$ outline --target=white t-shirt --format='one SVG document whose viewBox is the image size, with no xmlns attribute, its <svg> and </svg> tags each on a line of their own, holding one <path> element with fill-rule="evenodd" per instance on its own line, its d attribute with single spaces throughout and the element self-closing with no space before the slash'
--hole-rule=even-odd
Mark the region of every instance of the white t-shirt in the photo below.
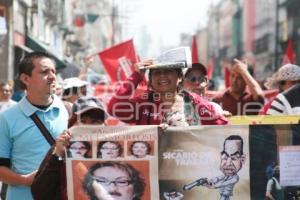
<svg viewBox="0 0 300 200">
<path fill-rule="evenodd" d="M 18 103 L 10 99 L 7 103 L 7 101 L 0 101 L 0 112 L 1 112 Z"/>
</svg>

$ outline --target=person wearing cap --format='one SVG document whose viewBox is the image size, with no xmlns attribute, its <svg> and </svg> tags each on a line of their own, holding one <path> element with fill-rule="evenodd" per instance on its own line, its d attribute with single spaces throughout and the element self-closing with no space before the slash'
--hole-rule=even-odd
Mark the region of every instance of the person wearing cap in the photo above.
<svg viewBox="0 0 300 200">
<path fill-rule="evenodd" d="M 213 98 L 213 101 L 221 105 L 224 110 L 229 111 L 233 115 L 257 115 L 259 111 L 264 104 L 264 97 L 263 92 L 260 86 L 254 78 L 253 78 L 248 70 L 248 66 L 244 63 L 237 59 L 234 59 L 235 64 L 233 66 L 230 72 L 230 88 L 225 91 L 224 93 Z"/>
<path fill-rule="evenodd" d="M 80 79 L 76 77 L 74 77 L 70 78 L 64 79 L 63 84 L 63 91 L 62 98 L 63 100 L 68 102 L 73 103 L 79 98 L 87 95 L 87 88 L 88 82 Z"/>
<path fill-rule="evenodd" d="M 219 124 L 227 124 L 228 120 L 220 113 L 215 110 L 212 104 L 197 94 L 186 91 L 180 92 L 180 83 L 183 77 L 183 73 L 181 68 L 169 67 L 167 68 L 154 66 L 153 60 L 144 60 L 144 61 L 135 65 L 136 70 L 132 74 L 120 87 L 119 89 L 109 102 L 108 107 L 108 112 L 113 116 L 126 123 L 140 125 L 155 125 L 166 124 L 172 126 L 182 126 L 197 125 L 201 124 L 206 125 Z M 145 71 L 144 69 L 140 69 L 141 67 L 149 69 L 149 75 L 148 90 L 143 94 L 136 97 L 132 97 L 138 84 L 142 82 Z"/>
<path fill-rule="evenodd" d="M 205 66 L 203 64 L 199 63 L 193 63 L 191 68 L 187 68 L 183 71 L 184 75 L 183 82 L 183 89 L 188 91 L 193 92 L 207 99 L 206 93 L 208 86 L 207 70 Z M 215 108 L 218 112 L 222 113 L 226 116 L 230 116 L 230 114 L 228 111 L 224 111 L 220 105 L 214 102 L 210 102 Z"/>
<path fill-rule="evenodd" d="M 192 68 L 188 68 L 184 69 L 183 74 L 184 75 L 183 80 L 183 89 L 193 92 L 199 95 L 204 97 L 207 89 L 208 85 L 207 71 L 205 66 L 203 64 L 199 63 L 193 63 L 192 66 Z"/>
<path fill-rule="evenodd" d="M 32 183 L 31 188 L 32 195 L 34 199 L 53 200 L 67 200 L 66 179 L 65 163 L 63 159 L 62 159 L 65 155 L 65 149 L 69 146 L 71 137 L 70 132 L 66 130 L 61 134 L 60 134 L 56 140 L 55 145 L 49 150 L 42 163 Z M 88 125 L 105 125 L 104 123 L 107 115 L 100 101 L 93 97 L 81 97 L 73 104 L 72 109 L 73 113 L 69 121 L 68 127 L 81 124 Z"/>
<path fill-rule="evenodd" d="M 281 93 L 287 90 L 298 83 L 300 83 L 300 67 L 296 65 L 290 64 L 286 64 L 279 68 L 277 72 L 273 74 L 270 78 L 268 78 L 265 84 L 266 88 L 271 89 L 278 89 L 280 93 Z M 260 114 L 266 114 L 268 110 L 271 106 L 275 98 L 275 97 L 272 99 L 266 104 L 264 106 L 260 111 Z"/>
</svg>

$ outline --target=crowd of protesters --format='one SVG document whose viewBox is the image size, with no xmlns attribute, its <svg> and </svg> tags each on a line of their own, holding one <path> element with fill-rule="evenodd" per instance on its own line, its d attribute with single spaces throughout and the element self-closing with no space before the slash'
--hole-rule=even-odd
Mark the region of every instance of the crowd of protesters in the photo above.
<svg viewBox="0 0 300 200">
<path fill-rule="evenodd" d="M 38 52 L 33 52 L 26 55 L 19 65 L 19 77 L 21 84 L 25 91 L 25 95 L 18 103 L 11 100 L 13 85 L 9 82 L 0 82 L 0 180 L 8 185 L 5 199 L 12 200 L 19 199 L 28 200 L 33 198 L 40 199 L 66 199 L 65 174 L 59 173 L 66 166 L 57 159 L 65 156 L 64 150 L 70 143 L 71 136 L 67 128 L 79 123 L 105 125 L 108 114 L 129 125 L 150 125 L 179 126 L 206 125 L 225 125 L 229 123 L 228 117 L 232 115 L 256 115 L 260 114 L 279 115 L 291 115 L 300 114 L 300 66 L 289 64 L 283 66 L 267 80 L 266 85 L 269 89 L 278 89 L 279 94 L 267 103 L 263 90 L 248 70 L 247 64 L 235 58 L 231 71 L 231 85 L 224 92 L 212 98 L 207 95 L 208 80 L 206 67 L 200 63 L 193 63 L 190 69 L 157 67 L 150 59 L 135 64 L 135 71 L 120 86 L 107 105 L 103 105 L 96 97 L 89 97 L 87 93 L 88 82 L 81 77 L 73 77 L 58 83 L 56 76 L 56 66 L 53 57 L 46 53 Z M 145 80 L 145 76 L 148 81 L 147 90 L 138 96 L 134 95 L 137 87 Z M 41 131 L 43 125 L 46 131 Z M 53 171 L 58 173 L 53 177 Z"/>
</svg>

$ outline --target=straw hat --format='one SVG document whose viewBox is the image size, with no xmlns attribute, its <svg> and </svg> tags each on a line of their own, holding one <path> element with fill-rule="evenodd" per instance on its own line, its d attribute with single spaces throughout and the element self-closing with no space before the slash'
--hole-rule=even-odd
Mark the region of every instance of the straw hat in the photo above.
<svg viewBox="0 0 300 200">
<path fill-rule="evenodd" d="M 280 81 L 295 81 L 300 80 L 300 67 L 296 65 L 290 64 L 286 64 L 279 68 L 279 70 L 266 80 L 265 86 L 269 89 L 274 89 L 278 88 L 278 85 Z"/>
</svg>

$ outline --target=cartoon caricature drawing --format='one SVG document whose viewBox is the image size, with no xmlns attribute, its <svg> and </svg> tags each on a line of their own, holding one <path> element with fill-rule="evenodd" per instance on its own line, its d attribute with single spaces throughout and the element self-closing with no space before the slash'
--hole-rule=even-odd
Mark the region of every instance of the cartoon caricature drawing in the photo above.
<svg viewBox="0 0 300 200">
<path fill-rule="evenodd" d="M 190 190 L 196 186 L 205 186 L 209 188 L 215 189 L 219 189 L 220 196 L 220 200 L 230 200 L 230 197 L 233 196 L 233 190 L 235 185 L 239 180 L 239 175 L 237 174 L 241 169 L 245 161 L 246 157 L 243 152 L 243 139 L 238 135 L 231 135 L 226 138 L 223 145 L 223 149 L 220 156 L 221 156 L 220 165 L 220 170 L 223 174 L 223 175 L 215 177 L 211 179 L 201 178 L 189 184 L 183 186 L 183 190 Z"/>
<path fill-rule="evenodd" d="M 183 199 L 184 195 L 180 192 L 179 192 L 174 189 L 173 189 L 168 192 L 164 192 L 164 196 L 165 200 L 179 200 Z"/>
</svg>

